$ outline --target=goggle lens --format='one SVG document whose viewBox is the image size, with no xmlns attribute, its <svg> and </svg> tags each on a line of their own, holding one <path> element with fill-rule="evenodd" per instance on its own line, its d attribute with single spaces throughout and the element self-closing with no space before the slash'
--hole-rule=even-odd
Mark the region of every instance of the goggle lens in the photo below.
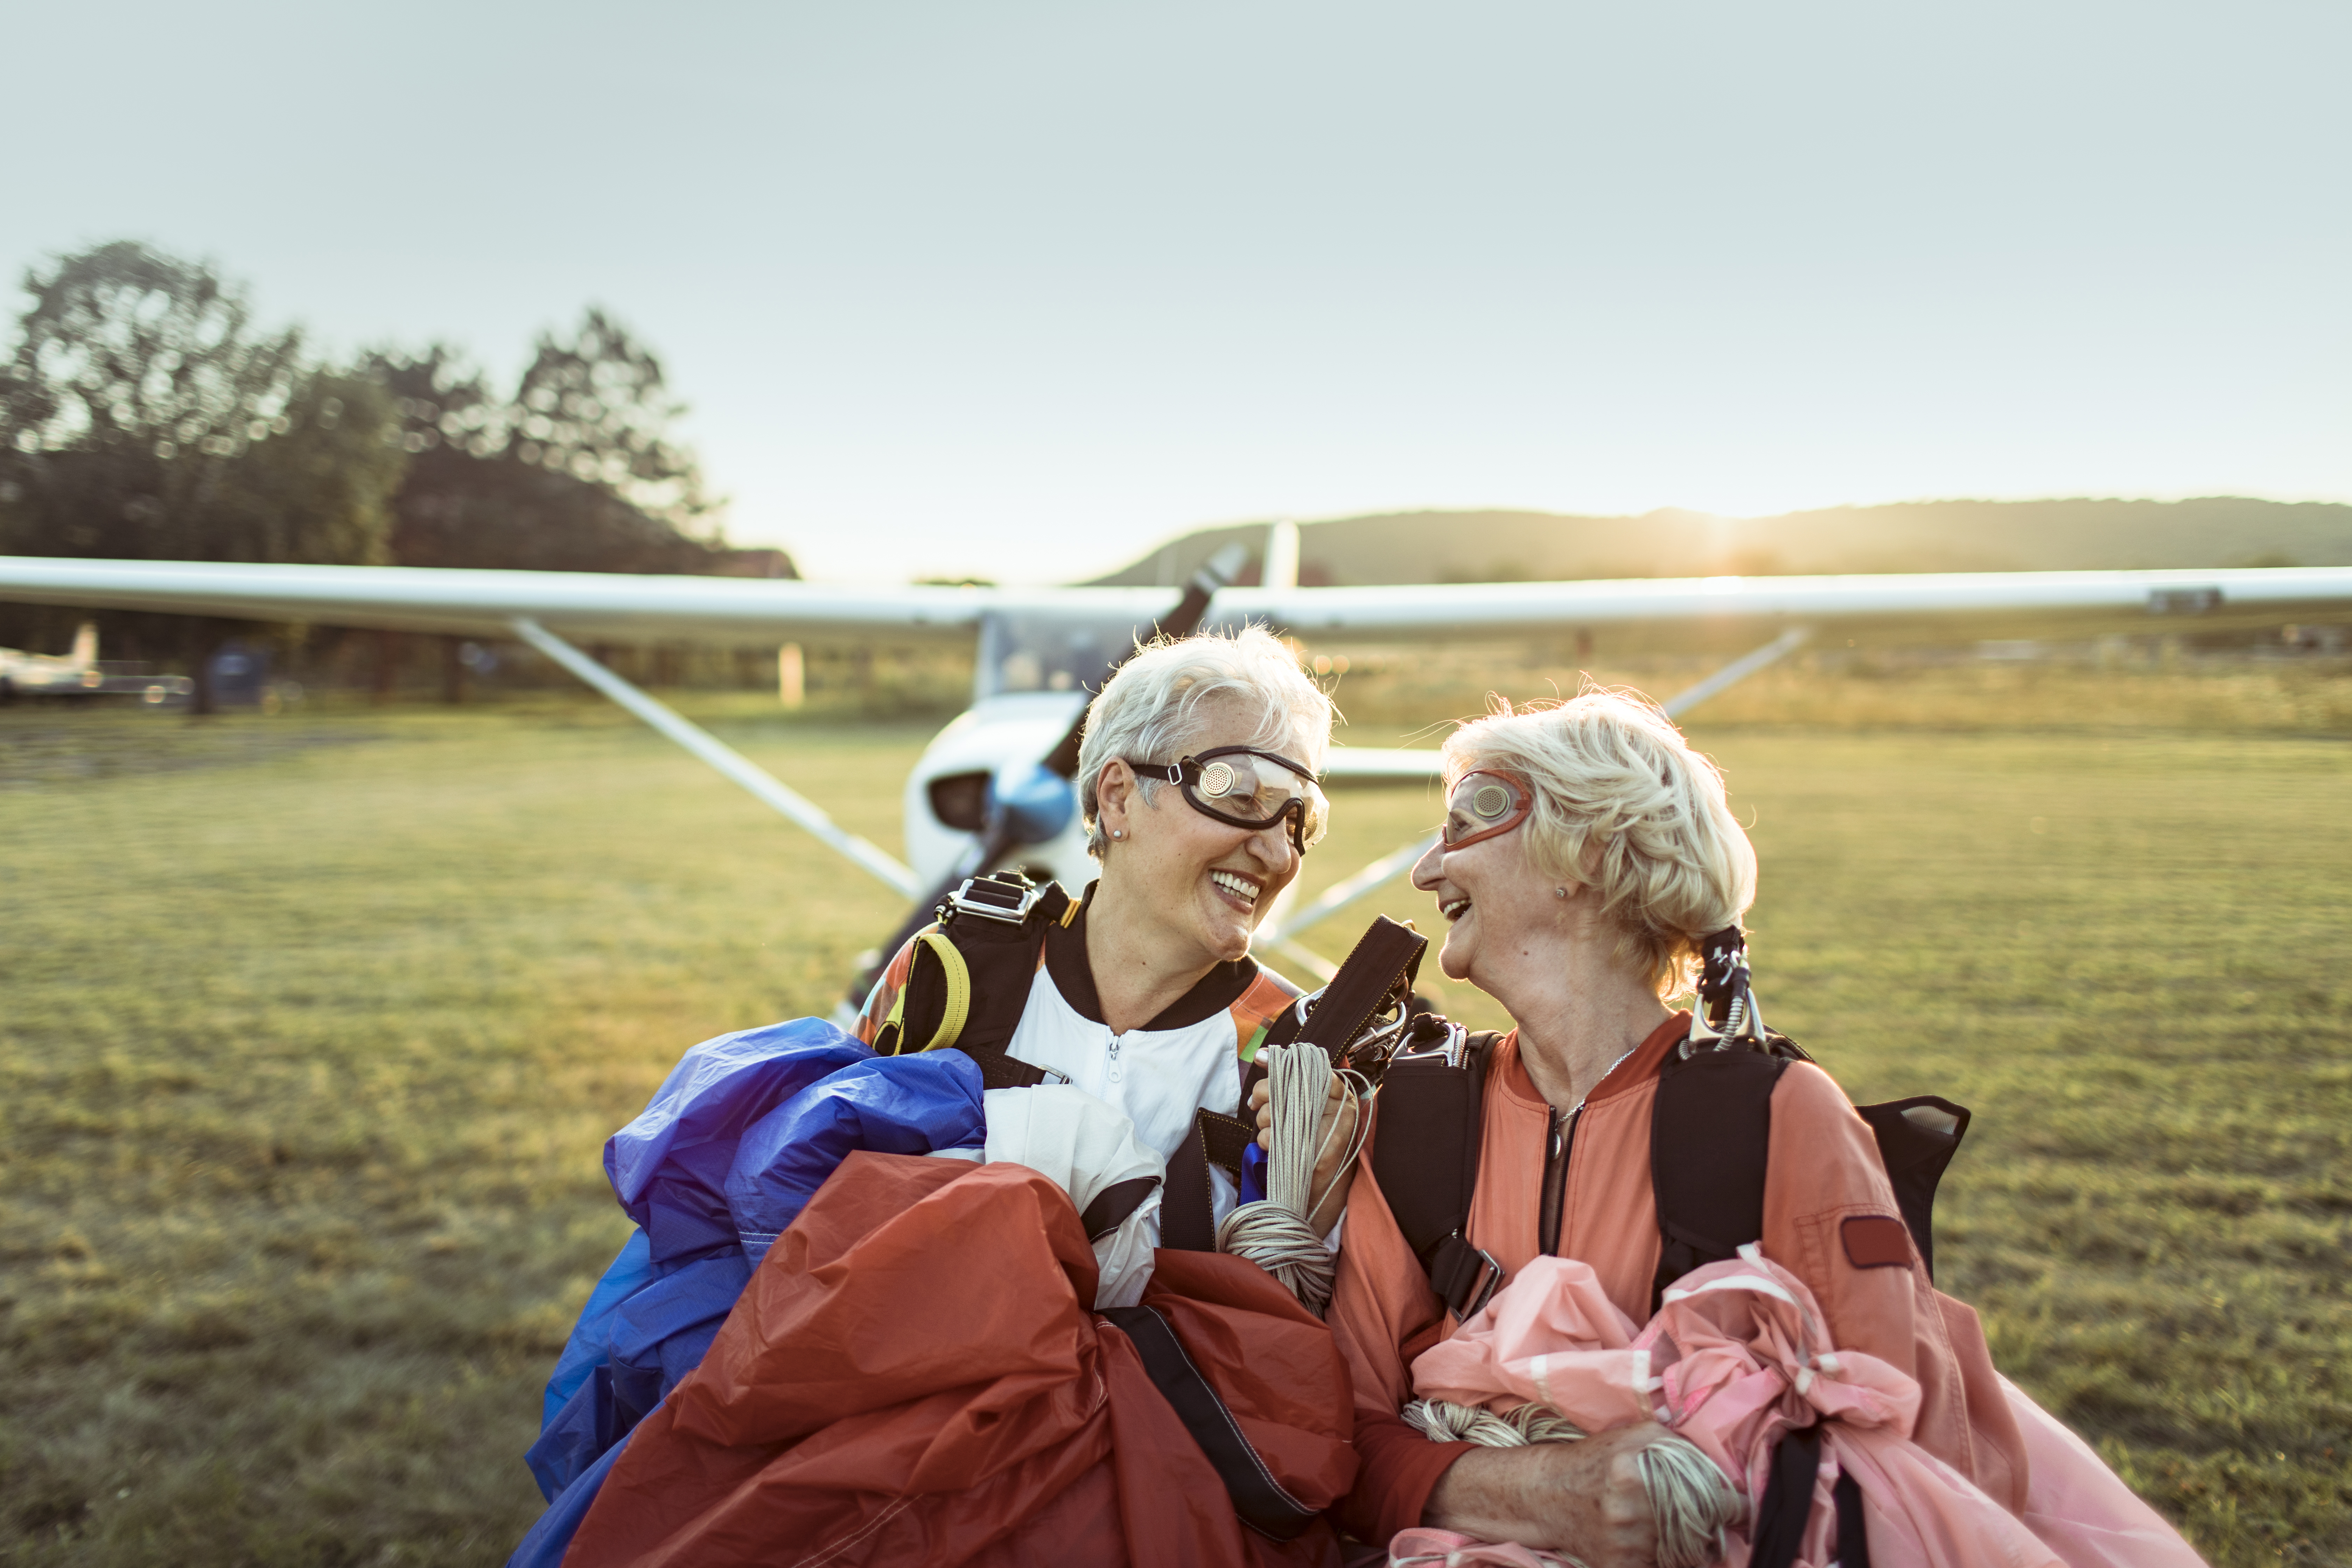
<svg viewBox="0 0 2352 1568">
<path fill-rule="evenodd" d="M 1524 821 L 1533 807 L 1533 794 L 1525 782 L 1511 775 L 1495 772 L 1475 771 L 1462 776 L 1451 794 L 1443 834 L 1444 845 L 1449 851 L 1512 830 Z"/>
</svg>

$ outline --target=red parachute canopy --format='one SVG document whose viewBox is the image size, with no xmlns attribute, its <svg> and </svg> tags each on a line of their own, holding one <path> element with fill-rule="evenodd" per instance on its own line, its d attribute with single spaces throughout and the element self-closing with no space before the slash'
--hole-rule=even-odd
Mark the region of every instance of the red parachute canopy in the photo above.
<svg viewBox="0 0 2352 1568">
<path fill-rule="evenodd" d="M 1146 1372 L 1133 1341 L 1094 1311 L 1097 1262 L 1065 1191 L 1026 1166 L 854 1152 L 765 1258 L 699 1367 L 639 1426 L 575 1536 L 564 1566 L 893 1563 L 1160 1568 L 1199 1563 L 1337 1564 L 1336 1539 L 1319 1520 L 1286 1543 L 1245 1527 L 1215 1468 Z M 1162 1250 L 1143 1304 L 1162 1313 L 1274 1482 L 1308 1510 L 1321 1510 L 1354 1480 L 1349 1384 L 1327 1329 L 1265 1271 L 1228 1255 Z"/>
</svg>

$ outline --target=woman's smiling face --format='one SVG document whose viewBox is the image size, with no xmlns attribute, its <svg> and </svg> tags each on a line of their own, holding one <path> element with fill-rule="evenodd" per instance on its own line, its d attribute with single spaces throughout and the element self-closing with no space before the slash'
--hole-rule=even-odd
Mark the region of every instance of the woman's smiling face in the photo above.
<svg viewBox="0 0 2352 1568">
<path fill-rule="evenodd" d="M 1106 884 L 1117 878 L 1122 892 L 1153 911 L 1168 940 L 1192 947 L 1206 963 L 1229 962 L 1246 956 L 1254 931 L 1275 899 L 1297 876 L 1302 862 L 1286 820 L 1253 831 L 1202 816 L 1174 785 L 1158 784 L 1148 805 L 1131 773 L 1116 763 L 1106 769 L 1102 788 L 1104 826 L 1118 835 L 1103 859 Z M 1236 700 L 1203 705 L 1200 730 L 1180 749 L 1185 754 L 1253 743 L 1259 714 Z"/>
<path fill-rule="evenodd" d="M 1559 897 L 1560 879 L 1534 863 L 1528 854 L 1529 837 L 1517 826 L 1450 848 L 1442 839 L 1412 868 L 1413 886 L 1434 896 L 1449 927 L 1439 958 L 1442 972 L 1450 978 L 1483 984 L 1481 975 L 1509 958 L 1528 956 L 1538 945 L 1557 942 L 1571 900 Z M 1450 822 L 1447 837 L 1463 838 Z"/>
</svg>

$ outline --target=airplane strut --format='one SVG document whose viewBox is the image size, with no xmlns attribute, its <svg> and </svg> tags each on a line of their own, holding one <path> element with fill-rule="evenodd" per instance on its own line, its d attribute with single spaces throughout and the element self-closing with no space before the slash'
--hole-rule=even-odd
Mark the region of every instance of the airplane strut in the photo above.
<svg viewBox="0 0 2352 1568">
<path fill-rule="evenodd" d="M 606 697 L 905 897 L 911 899 L 921 889 L 916 872 L 869 841 L 839 826 L 820 808 L 728 745 L 529 617 L 514 617 L 509 625 L 518 637 Z"/>
</svg>

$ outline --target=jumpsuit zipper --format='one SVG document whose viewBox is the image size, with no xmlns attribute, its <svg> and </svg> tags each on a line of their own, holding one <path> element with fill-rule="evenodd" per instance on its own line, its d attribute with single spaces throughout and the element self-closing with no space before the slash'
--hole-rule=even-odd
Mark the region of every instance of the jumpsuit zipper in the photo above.
<svg viewBox="0 0 2352 1568">
<path fill-rule="evenodd" d="M 1589 1102 L 1590 1092 L 1563 1118 L 1556 1106 L 1549 1109 L 1546 1159 L 1538 1216 L 1539 1254 L 1557 1257 L 1563 1217 L 1565 1186 L 1577 1124 Z M 1619 1056 L 1600 1077 L 1593 1088 L 1605 1084 L 1622 1064 L 1639 1048 L 1638 1045 Z"/>
<path fill-rule="evenodd" d="M 1557 1257 L 1563 1215 L 1565 1184 L 1576 1127 L 1584 1108 L 1581 1102 L 1563 1119 L 1557 1108 L 1550 1108 L 1539 1214 L 1539 1253 Z"/>
</svg>

